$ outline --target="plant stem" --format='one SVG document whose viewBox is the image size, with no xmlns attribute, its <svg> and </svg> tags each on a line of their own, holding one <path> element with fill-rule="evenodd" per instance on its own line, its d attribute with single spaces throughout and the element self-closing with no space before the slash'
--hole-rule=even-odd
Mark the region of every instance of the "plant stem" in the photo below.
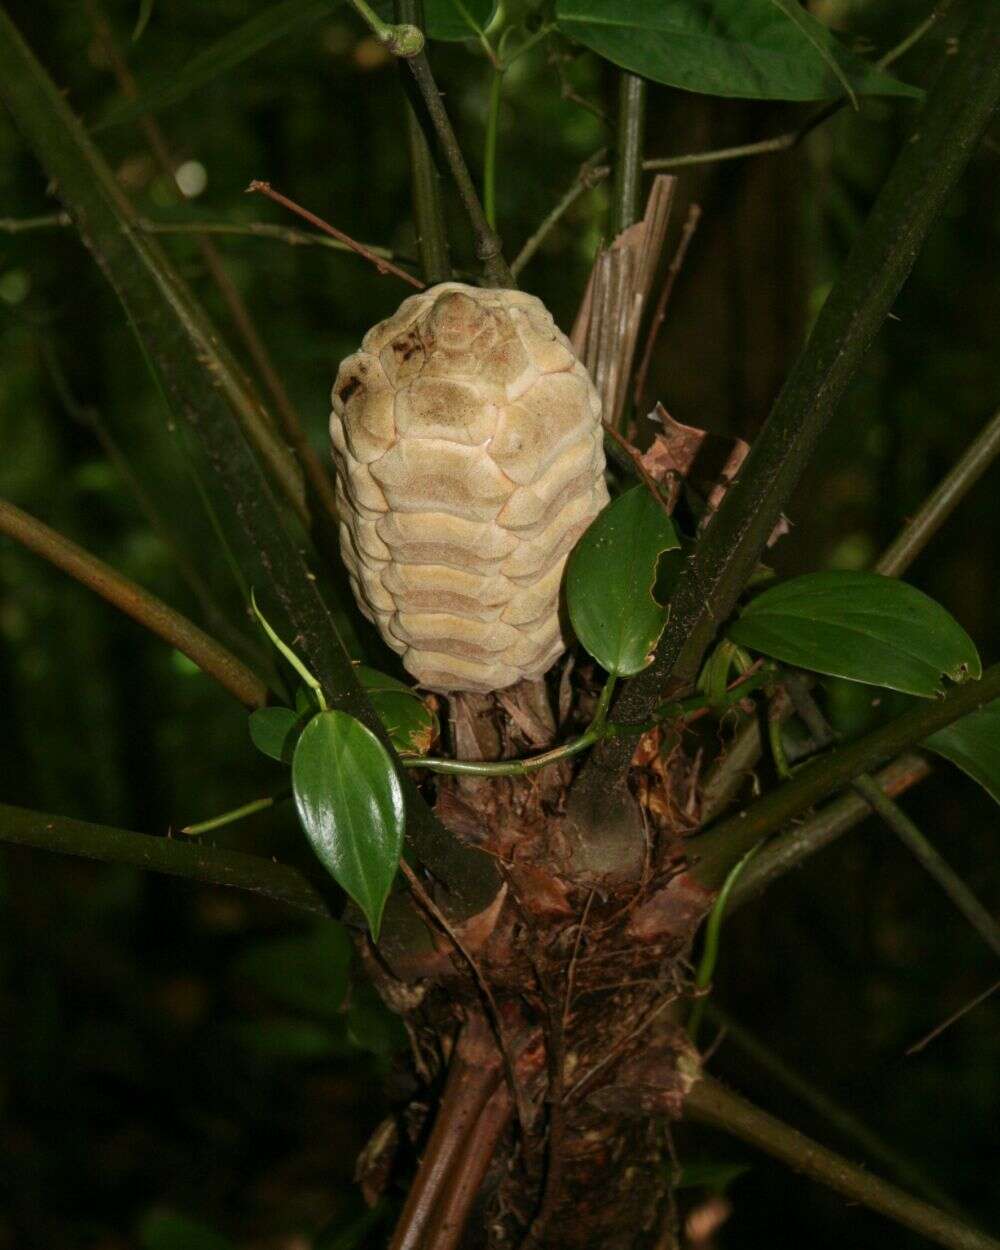
<svg viewBox="0 0 1000 1250">
<path fill-rule="evenodd" d="M 927 701 L 864 736 L 816 760 L 796 773 L 795 777 L 739 813 L 723 821 L 704 834 L 688 840 L 692 854 L 698 858 L 691 872 L 706 887 L 715 888 L 723 881 L 732 863 L 755 842 L 779 830 L 790 820 L 876 765 L 925 740 L 933 733 L 1000 696 L 1000 662 L 985 670 L 982 680 L 957 687 L 940 700 Z"/>
<path fill-rule="evenodd" d="M 692 1043 L 697 1045 L 700 1028 L 718 957 L 722 925 L 729 899 L 739 877 L 759 847 L 759 843 L 749 849 L 730 870 L 712 906 L 705 929 L 703 948 L 695 978 L 694 987 L 699 993 L 690 1015 L 687 1031 Z"/>
<path fill-rule="evenodd" d="M 937 851 L 918 827 L 902 810 L 892 798 L 888 797 L 871 777 L 862 775 L 854 783 L 854 789 L 879 815 L 938 884 L 983 940 L 1000 958 L 1000 925 Z"/>
<path fill-rule="evenodd" d="M 248 708 L 264 706 L 268 696 L 267 684 L 229 651 L 194 624 L 146 590 L 70 540 L 7 501 L 0 500 L 0 531 L 63 571 L 181 652 Z"/>
<path fill-rule="evenodd" d="M 401 57 L 409 57 L 421 52 L 425 44 L 424 32 L 417 27 L 405 25 L 391 25 L 384 22 L 365 0 L 350 0 L 351 4 L 369 27 L 377 41 L 395 55 Z"/>
<path fill-rule="evenodd" d="M 1000 5 L 972 6 L 956 55 L 949 59 L 929 95 L 915 131 L 899 155 L 796 364 L 738 476 L 684 568 L 671 599 L 671 613 L 651 665 L 627 683 L 615 709 L 619 720 L 644 721 L 669 684 L 684 686 L 692 680 L 717 629 L 732 610 L 798 480 L 908 274 L 925 237 L 971 155 L 1000 98 Z M 584 770 L 579 785 L 591 774 L 597 827 L 605 818 L 596 797 L 611 792 L 627 771 L 631 753 L 619 742 L 602 743 Z"/>
<path fill-rule="evenodd" d="M 492 73 L 484 151 L 483 180 L 483 200 L 485 216 L 491 228 L 496 229 L 496 182 L 497 144 L 504 72 L 502 68 L 494 68 Z"/>
<path fill-rule="evenodd" d="M 950 1198 L 912 1162 L 899 1154 L 877 1134 L 786 1063 L 762 1040 L 721 1009 L 714 998 L 706 1001 L 706 1014 L 711 1021 L 724 1030 L 726 1043 L 732 1042 L 760 1068 L 826 1121 L 845 1141 L 851 1141 L 871 1159 L 883 1165 L 895 1174 L 898 1180 L 919 1192 L 940 1207 L 957 1215 L 962 1214 Z"/>
<path fill-rule="evenodd" d="M 290 796 L 287 790 L 277 795 L 267 796 L 250 802 L 214 817 L 182 828 L 179 832 L 191 836 L 197 836 L 230 825 L 257 813 L 274 807 L 276 803 Z"/>
<path fill-rule="evenodd" d="M 759 896 L 769 885 L 792 869 L 799 867 L 809 858 L 872 815 L 869 803 L 854 793 L 846 793 L 800 825 L 793 826 L 764 845 L 747 867 L 734 888 L 729 904 L 731 912 Z M 895 797 L 922 781 L 931 773 L 930 765 L 923 756 L 907 751 L 876 774 L 874 780 L 885 793 Z"/>
<path fill-rule="evenodd" d="M 412 77 L 401 62 L 398 68 L 403 93 L 411 173 L 411 192 L 418 247 L 425 281 L 430 285 L 450 280 L 452 273 L 439 175 L 427 132 L 431 122 Z M 397 21 L 424 29 L 422 0 L 395 0 L 394 13 Z"/>
<path fill-rule="evenodd" d="M 885 1216 L 950 1250 L 1000 1250 L 1000 1243 L 951 1215 L 929 1205 L 871 1174 L 753 1105 L 712 1078 L 706 1077 L 695 1083 L 685 1102 L 685 1116 L 724 1131 L 766 1152 L 794 1169 Z"/>
<path fill-rule="evenodd" d="M 574 181 L 561 199 L 536 230 L 526 241 L 510 266 L 515 278 L 531 260 L 547 236 L 565 214 L 582 195 L 607 177 L 610 169 L 600 165 L 607 155 L 607 148 L 602 148 L 582 165 Z M 4 226 L 0 220 L 0 230 Z"/>
<path fill-rule="evenodd" d="M 641 211 L 641 198 L 646 101 L 646 80 L 623 70 L 619 78 L 619 95 L 614 189 L 612 199 L 612 235 L 616 236 L 640 219 Z"/>
<path fill-rule="evenodd" d="M 487 220 L 449 118 L 443 104 L 425 51 L 406 58 L 435 129 L 441 150 L 451 172 L 474 232 L 477 257 L 483 262 L 485 279 L 489 285 L 510 288 L 517 285 L 503 257 L 501 242 Z"/>
<path fill-rule="evenodd" d="M 329 918 L 332 913 L 324 896 L 299 869 L 264 858 L 168 837 L 144 834 L 0 804 L 0 841 L 29 847 L 178 876 L 206 884 L 237 888 L 264 896 L 300 911 Z"/>
<path fill-rule="evenodd" d="M 874 566 L 876 571 L 888 576 L 900 576 L 921 552 L 950 516 L 959 503 L 1000 453 L 1000 410 L 998 410 L 958 461 L 926 500 Z"/>
</svg>

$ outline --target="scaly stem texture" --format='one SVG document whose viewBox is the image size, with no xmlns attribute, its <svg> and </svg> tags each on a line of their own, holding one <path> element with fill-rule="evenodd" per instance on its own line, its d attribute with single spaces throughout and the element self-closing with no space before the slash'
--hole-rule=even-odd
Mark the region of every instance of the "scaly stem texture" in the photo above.
<svg viewBox="0 0 1000 1250">
<path fill-rule="evenodd" d="M 616 720 L 644 721 L 669 686 L 675 688 L 691 682 L 720 623 L 729 615 L 792 491 L 914 263 L 921 244 L 966 165 L 1000 98 L 1000 4 L 973 5 L 954 56 L 949 58 L 891 172 L 815 324 L 809 340 L 783 388 L 738 477 L 687 564 L 671 600 L 671 613 L 652 665 L 629 682 L 614 710 Z M 596 814 L 603 815 L 597 797 L 610 790 L 629 765 L 629 746 L 614 741 L 600 745 L 587 767 Z"/>
<path fill-rule="evenodd" d="M 753 1105 L 712 1078 L 704 1078 L 695 1084 L 685 1102 L 685 1113 L 688 1117 L 722 1130 L 760 1149 L 787 1164 L 796 1171 L 832 1188 L 852 1201 L 859 1202 L 950 1250 L 1000 1250 L 1000 1243 L 948 1214 L 929 1205 L 871 1174 Z"/>
<path fill-rule="evenodd" d="M 70 540 L 7 501 L 0 500 L 0 532 L 14 539 L 90 589 L 182 653 L 247 707 L 256 708 L 266 704 L 268 691 L 266 683 L 220 644 L 158 598 Z"/>
</svg>

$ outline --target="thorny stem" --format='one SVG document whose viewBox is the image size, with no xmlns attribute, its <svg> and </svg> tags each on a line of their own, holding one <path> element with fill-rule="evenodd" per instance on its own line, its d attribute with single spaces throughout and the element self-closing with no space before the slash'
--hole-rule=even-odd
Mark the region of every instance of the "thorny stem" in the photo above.
<svg viewBox="0 0 1000 1250">
<path fill-rule="evenodd" d="M 407 60 L 435 129 L 441 150 L 451 172 L 475 235 L 477 256 L 483 262 L 485 278 L 490 285 L 512 289 L 516 284 L 503 256 L 501 242 L 487 220 L 451 123 L 440 96 L 426 53 L 422 51 Z"/>
<path fill-rule="evenodd" d="M 247 188 L 248 193 L 259 193 L 296 214 L 339 241 L 374 265 L 380 274 L 392 274 L 419 290 L 424 289 L 425 284 L 417 278 L 395 265 L 387 259 L 372 252 L 364 245 L 354 240 L 348 235 L 281 193 L 273 189 L 268 182 L 260 180 L 252 180 Z"/>
<path fill-rule="evenodd" d="M 431 123 L 412 77 L 401 62 L 398 66 L 399 79 L 403 94 L 411 172 L 411 194 L 418 247 L 424 279 L 430 285 L 448 281 L 452 275 L 440 180 L 426 128 Z M 424 29 L 422 0 L 395 0 L 394 13 L 397 21 Z"/>
<path fill-rule="evenodd" d="M 766 139 L 745 144 L 661 158 L 648 158 L 642 162 L 643 172 L 664 172 L 783 152 L 796 147 L 818 126 L 838 113 L 847 102 L 846 97 L 817 109 L 798 128 Z M 613 172 L 610 166 L 601 164 L 606 154 L 603 149 L 588 160 L 586 179 L 580 174 L 555 207 L 528 241 L 512 265 L 513 273 L 519 274 L 554 227 L 580 196 L 608 178 Z M 881 68 L 887 68 L 906 53 L 940 20 L 951 5 L 951 0 L 944 0 L 898 44 L 875 63 Z"/>
<path fill-rule="evenodd" d="M 203 845 L 197 842 L 130 831 L 0 804 L 0 842 L 138 868 L 192 880 L 204 884 L 235 888 L 258 894 L 304 913 L 330 918 L 333 913 L 324 895 L 300 869 L 265 858 Z"/>
<path fill-rule="evenodd" d="M 765 1042 L 726 1013 L 712 999 L 706 1001 L 705 1012 L 709 1019 L 724 1030 L 726 1044 L 731 1042 L 765 1072 L 769 1074 L 795 1097 L 818 1114 L 846 1141 L 851 1141 L 872 1160 L 885 1166 L 903 1183 L 909 1185 L 939 1206 L 957 1215 L 961 1214 L 951 1199 L 911 1161 L 900 1155 L 876 1133 L 784 1062 Z"/>
<path fill-rule="evenodd" d="M 770 1154 L 795 1170 L 876 1211 L 950 1250 L 1000 1250 L 1000 1243 L 950 1215 L 908 1194 L 807 1137 L 752 1104 L 710 1077 L 704 1077 L 690 1090 L 685 1103 L 685 1116 L 719 1129 Z"/>
<path fill-rule="evenodd" d="M 248 708 L 264 706 L 269 695 L 266 683 L 229 651 L 186 618 L 146 590 L 70 540 L 7 501 L 0 500 L 0 531 L 63 571 L 181 652 Z"/>
<path fill-rule="evenodd" d="M 646 80 L 623 70 L 620 75 L 614 188 L 612 198 L 612 235 L 617 236 L 640 218 L 646 102 Z"/>
<path fill-rule="evenodd" d="M 772 834 L 796 816 L 881 762 L 919 743 L 938 730 L 1000 696 L 1000 662 L 987 669 L 981 680 L 952 689 L 944 698 L 918 706 L 855 741 L 837 749 L 801 769 L 794 778 L 740 812 L 715 825 L 709 832 L 690 839 L 690 850 L 697 860 L 691 871 L 700 883 L 712 889 L 722 883 L 732 861 L 757 841 Z"/>
<path fill-rule="evenodd" d="M 965 167 L 1000 97 L 1000 8 L 993 6 L 972 7 L 957 51 L 939 75 L 913 133 L 899 155 L 800 356 L 742 468 L 683 571 L 671 599 L 671 614 L 651 665 L 628 682 L 615 708 L 620 720 L 643 721 L 669 684 L 684 686 L 693 678 L 718 626 L 730 614 L 778 518 L 813 453 L 818 438 L 836 414 L 839 403 L 911 269 L 924 238 Z M 623 743 L 605 743 L 594 753 L 577 784 L 592 802 L 598 825 L 604 816 L 597 797 L 620 786 L 629 766 L 630 753 Z"/>
<path fill-rule="evenodd" d="M 887 576 L 900 576 L 926 546 L 953 512 L 959 503 L 1000 453 L 1000 410 L 998 410 L 958 461 L 930 495 L 874 566 L 876 571 Z"/>
</svg>

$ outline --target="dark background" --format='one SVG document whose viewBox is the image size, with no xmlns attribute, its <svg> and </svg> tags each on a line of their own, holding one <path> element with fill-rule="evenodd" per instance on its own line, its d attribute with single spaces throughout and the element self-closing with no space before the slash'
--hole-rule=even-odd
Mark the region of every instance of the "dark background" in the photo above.
<svg viewBox="0 0 1000 1250">
<path fill-rule="evenodd" d="M 0 1008 L 3 1024 L 0 1247 L 215 1247 L 209 1228 L 247 1250 L 309 1250 L 321 1229 L 345 1227 L 362 1209 L 350 1180 L 356 1153 L 383 1114 L 392 1040 L 379 1016 L 333 1010 L 323 982 L 343 954 L 325 930 L 243 896 L 36 852 L 7 850 L 0 861 Z M 1000 996 L 981 1006 L 914 1058 L 904 1049 L 996 978 L 996 961 L 886 830 L 870 820 L 732 921 L 722 947 L 717 1000 L 780 1057 L 865 1120 L 985 1227 L 1000 1223 Z M 242 711 L 185 661 L 35 557 L 0 541 L 0 763 L 3 801 L 154 833 L 208 817 L 278 787 L 281 773 L 251 748 Z M 71 229 L 0 233 L 0 493 L 52 524 L 200 621 L 205 613 L 120 472 L 106 459 L 93 425 L 112 437 L 210 590 L 231 610 L 237 594 L 143 361 L 110 290 Z M 873 101 L 840 114 L 790 153 L 681 172 L 674 234 L 691 199 L 705 209 L 654 362 L 652 391 L 680 421 L 753 437 L 890 165 L 914 106 Z M 867 566 L 994 410 L 1000 398 L 997 273 L 997 130 L 957 189 L 789 512 L 795 528 L 773 555 L 781 572 Z M 394 66 L 348 11 L 339 10 L 160 114 L 177 162 L 197 162 L 208 176 L 203 192 L 180 206 L 132 125 L 108 129 L 99 143 L 143 214 L 163 220 L 288 221 L 276 207 L 242 193 L 251 178 L 263 178 L 357 237 L 413 255 L 405 146 Z M 319 449 L 324 449 L 329 388 L 339 359 L 407 293 L 353 256 L 235 236 L 217 241 Z M 609 134 L 597 115 L 561 96 L 558 71 L 540 47 L 509 72 L 500 135 L 499 220 L 511 256 Z M 751 1165 L 729 1192 L 733 1210 L 720 1245 L 909 1246 L 918 1240 L 726 1140 L 684 1130 L 677 1139 L 685 1158 Z M 1000 469 L 993 469 L 912 569 L 912 580 L 946 605 L 995 659 Z M 972 782 L 944 765 L 903 804 L 994 913 L 1000 899 L 997 809 Z M 808 107 L 712 100 L 651 87 L 647 154 L 657 156 L 748 142 L 796 125 Z M 10 11 L 79 114 L 93 120 L 117 90 L 82 5 L 19 0 Z M 136 4 L 108 0 L 107 12 L 139 80 L 185 60 L 256 9 L 244 0 L 159 0 L 145 35 L 129 44 Z M 581 198 L 521 278 L 568 329 L 608 216 L 604 187 Z M 479 172 L 488 79 L 484 59 L 463 45 L 434 45 L 433 62 L 474 171 Z M 812 6 L 853 44 L 880 53 L 898 41 L 928 6 L 844 2 Z M 31 155 L 0 113 L 0 218 L 28 218 L 57 208 Z M 832 1145 L 860 1152 L 729 1043 L 715 1066 L 750 1096 Z M 219 843 L 290 856 L 301 853 L 288 811 L 227 829 Z M 614 109 L 614 73 L 564 45 L 563 73 L 598 112 Z M 944 22 L 896 67 L 911 82 L 931 82 L 954 28 Z M 226 317 L 189 238 L 164 241 L 220 325 Z M 844 684 L 829 692 L 842 729 L 854 733 L 872 716 L 870 691 Z M 456 205 L 450 203 L 456 263 L 472 265 L 470 240 Z M 171 1212 L 199 1222 L 202 1232 L 171 1222 Z"/>
</svg>

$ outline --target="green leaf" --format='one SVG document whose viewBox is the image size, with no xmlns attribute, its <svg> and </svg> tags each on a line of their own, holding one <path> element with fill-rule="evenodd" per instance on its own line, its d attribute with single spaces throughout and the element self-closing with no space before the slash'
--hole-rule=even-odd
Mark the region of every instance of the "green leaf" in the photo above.
<svg viewBox="0 0 1000 1250">
<path fill-rule="evenodd" d="M 683 1165 L 674 1184 L 675 1188 L 705 1188 L 714 1193 L 722 1194 L 738 1179 L 752 1170 L 748 1164 L 718 1162 L 705 1160 L 690 1162 Z"/>
<path fill-rule="evenodd" d="M 430 39 L 441 41 L 460 41 L 478 36 L 491 21 L 497 7 L 495 0 L 424 0 L 424 20 L 426 33 Z M 394 7 L 391 0 L 381 0 L 373 6 L 383 20 L 394 21 Z"/>
<path fill-rule="evenodd" d="M 339 0 L 283 0 L 252 17 L 189 57 L 182 66 L 159 71 L 141 84 L 139 99 L 114 101 L 92 128 L 95 133 L 115 125 L 119 125 L 183 100 L 198 89 L 227 73 L 278 40 L 317 21 L 331 12 Z"/>
<path fill-rule="evenodd" d="M 815 100 L 834 98 L 842 94 L 845 80 L 857 94 L 920 97 L 920 89 L 904 84 L 848 51 L 824 26 L 804 10 L 790 22 L 788 2 L 778 7 L 774 0 L 556 0 L 556 22 L 561 31 L 621 67 L 659 82 L 690 91 L 720 96 L 764 99 Z"/>
<path fill-rule="evenodd" d="M 276 706 L 257 709 L 249 715 L 249 731 L 252 742 L 263 754 L 281 763 L 290 764 L 299 732 L 302 726 L 302 718 L 292 709 Z"/>
<path fill-rule="evenodd" d="M 666 622 L 667 610 L 653 595 L 660 555 L 680 546 L 672 521 L 643 485 L 628 489 L 596 518 L 572 551 L 566 569 L 566 599 L 571 624 L 582 645 L 611 675 L 628 676 L 646 667 Z"/>
<path fill-rule="evenodd" d="M 840 64 L 823 27 L 803 9 L 798 0 L 770 0 L 783 15 L 799 29 L 834 74 L 848 96 L 853 106 L 857 108 L 857 97 L 849 78 Z"/>
<path fill-rule="evenodd" d="M 155 0 L 140 0 L 139 12 L 134 30 L 133 29 L 132 41 L 136 42 L 140 39 L 146 28 L 151 18 L 155 4 Z"/>
<path fill-rule="evenodd" d="M 371 731 L 350 715 L 335 710 L 319 713 L 305 726 L 295 750 L 292 766 L 293 791 L 300 820 L 318 858 L 366 916 L 374 938 L 378 938 L 383 909 L 397 871 L 403 840 L 404 810 L 401 786 L 387 751 Z"/>
<path fill-rule="evenodd" d="M 252 982 L 276 1002 L 285 1007 L 323 1018 L 339 1017 L 348 986 L 348 978 L 353 949 L 346 928 L 333 921 L 323 923 L 303 933 L 258 943 L 240 957 L 233 966 L 235 974 Z"/>
<path fill-rule="evenodd" d="M 143 1250 L 234 1250 L 234 1243 L 201 1223 L 170 1211 L 152 1211 L 143 1219 L 139 1232 L 139 1243 Z"/>
<path fill-rule="evenodd" d="M 363 665 L 354 669 L 358 678 L 385 727 L 395 749 L 402 755 L 422 755 L 428 752 L 439 733 L 439 719 L 409 686 L 388 675 Z"/>
<path fill-rule="evenodd" d="M 996 700 L 933 735 L 924 742 L 925 746 L 953 763 L 981 785 L 996 801 L 1000 803 L 1000 700 Z"/>
<path fill-rule="evenodd" d="M 956 682 L 980 678 L 982 670 L 977 650 L 966 632 L 943 607 L 907 583 L 873 573 L 836 571 L 804 575 L 764 591 L 747 606 L 727 634 L 740 645 L 808 670 L 930 698 L 943 693 L 942 675 Z"/>
</svg>

